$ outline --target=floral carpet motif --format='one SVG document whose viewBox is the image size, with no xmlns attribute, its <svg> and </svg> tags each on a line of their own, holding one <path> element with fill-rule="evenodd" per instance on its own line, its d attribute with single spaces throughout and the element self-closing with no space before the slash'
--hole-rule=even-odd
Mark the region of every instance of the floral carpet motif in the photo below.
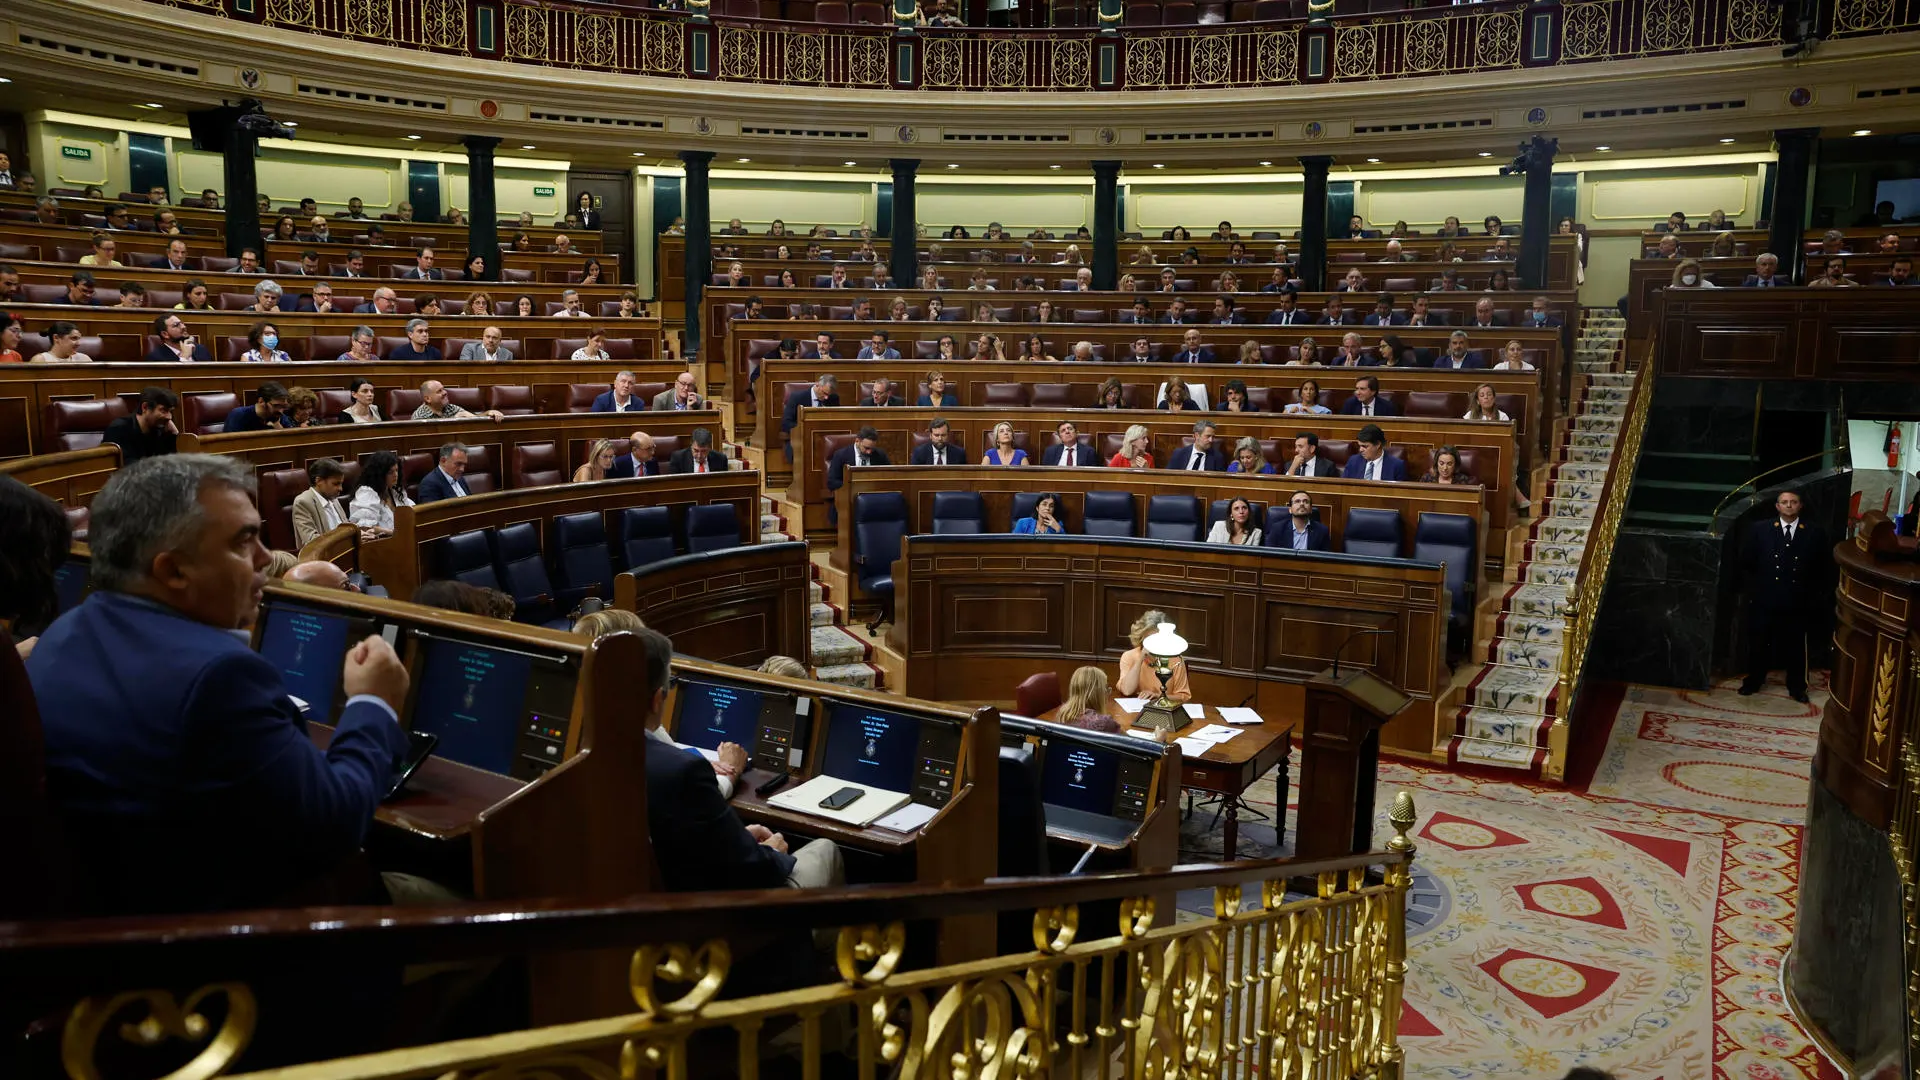
<svg viewBox="0 0 1920 1080">
<path fill-rule="evenodd" d="M 1728 685 L 1706 693 L 1629 686 L 1595 782 L 1588 792 L 1477 778 L 1391 761 L 1381 764 L 1376 839 L 1390 836 L 1384 812 L 1399 789 L 1415 796 L 1419 904 L 1408 923 L 1408 971 L 1400 1029 L 1408 1076 L 1437 1080 L 1502 1077 L 1555 1080 L 1575 1065 L 1593 1066 L 1627 1080 L 1829 1080 L 1839 1076 L 1795 1023 L 1782 998 L 1780 972 L 1796 912 L 1800 826 L 1823 680 L 1814 682 L 1814 707 L 1791 702 L 1778 682 L 1744 699 Z M 1189 859 L 1219 852 L 1219 826 L 1204 809 L 1187 822 L 1182 844 Z M 1241 855 L 1274 854 L 1271 822 L 1242 821 Z M 1256 809 L 1275 810 L 1274 784 L 1265 781 L 1248 794 Z"/>
</svg>

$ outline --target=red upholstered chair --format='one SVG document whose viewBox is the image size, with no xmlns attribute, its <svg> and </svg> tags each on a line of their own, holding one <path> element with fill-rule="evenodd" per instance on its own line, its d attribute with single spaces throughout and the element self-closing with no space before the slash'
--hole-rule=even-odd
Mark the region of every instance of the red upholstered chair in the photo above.
<svg viewBox="0 0 1920 1080">
<path fill-rule="evenodd" d="M 677 435 L 654 435 L 655 449 L 654 458 L 660 465 L 663 470 L 669 462 L 673 454 L 682 448 L 682 437 Z"/>
<path fill-rule="evenodd" d="M 1021 682 L 1016 689 L 1015 712 L 1023 716 L 1039 719 L 1058 707 L 1062 701 L 1058 673 L 1049 671 L 1034 674 Z"/>
<path fill-rule="evenodd" d="M 527 269 L 509 268 L 502 268 L 501 277 L 502 282 L 530 283 L 534 280 L 533 271 Z"/>
<path fill-rule="evenodd" d="M 1091 405 L 1090 401 L 1079 400 L 1084 396 L 1076 392 L 1079 388 L 1076 384 L 1064 383 L 1035 383 L 1031 389 L 1031 405 L 1036 407 L 1045 406 L 1070 408 Z"/>
<path fill-rule="evenodd" d="M 1489 479 L 1480 471 L 1478 453 L 1473 447 L 1457 447 L 1461 470 L 1483 483 L 1488 483 Z M 1432 454 L 1422 454 L 1425 461 L 1419 473 L 1413 473 L 1410 466 L 1410 477 L 1417 480 L 1428 469 L 1432 467 Z"/>
<path fill-rule="evenodd" d="M 516 317 L 517 311 L 517 300 L 511 299 L 507 300 L 496 300 L 494 304 L 495 315 L 499 317 Z"/>
<path fill-rule="evenodd" d="M 851 21 L 850 5 L 844 0 L 820 0 L 815 4 L 814 21 L 818 23 L 833 24 L 845 24 Z"/>
<path fill-rule="evenodd" d="M 1390 292 L 1414 292 L 1418 287 L 1417 279 L 1408 277 L 1391 277 L 1384 279 L 1383 290 Z"/>
<path fill-rule="evenodd" d="M 330 423 L 352 403 L 352 395 L 344 389 L 328 388 L 317 388 L 316 392 L 319 402 L 317 413 L 324 423 Z"/>
<path fill-rule="evenodd" d="M 610 389 L 609 384 L 595 383 L 569 383 L 568 388 L 568 412 L 590 412 L 594 401 L 599 394 Z"/>
<path fill-rule="evenodd" d="M 1027 383 L 986 383 L 984 389 L 984 398 L 982 404 L 986 406 L 1011 406 L 1024 407 L 1030 405 L 1030 393 Z"/>
<path fill-rule="evenodd" d="M 559 451 L 553 442 L 518 443 L 514 448 L 510 479 L 513 487 L 518 488 L 563 483 L 567 474 Z"/>
<path fill-rule="evenodd" d="M 0 243 L 0 259 L 39 261 L 41 248 L 37 245 L 4 243 Z"/>
<path fill-rule="evenodd" d="M 499 463 L 494 457 L 489 447 L 471 444 L 468 448 L 468 465 L 463 477 L 471 494 L 480 494 L 497 490 L 501 487 L 499 472 Z"/>
<path fill-rule="evenodd" d="M 823 475 L 826 471 L 827 463 L 835 452 L 854 443 L 854 434 L 850 433 L 824 433 L 820 435 L 814 465 Z"/>
<path fill-rule="evenodd" d="M 1407 416 L 1446 418 L 1456 418 L 1462 415 L 1467 407 L 1467 394 L 1444 391 L 1409 391 L 1404 396 L 1405 411 Z"/>
<path fill-rule="evenodd" d="M 397 388 L 387 391 L 386 403 L 383 407 L 385 414 L 389 419 L 402 420 L 411 418 L 413 413 L 423 403 L 423 396 L 418 388 Z"/>
<path fill-rule="evenodd" d="M 63 263 L 77 263 L 79 259 L 91 253 L 91 248 L 87 246 L 78 246 L 56 245 L 55 250 L 55 261 Z"/>
<path fill-rule="evenodd" d="M 236 257 L 214 256 L 202 256 L 202 271 L 212 273 L 217 272 L 221 273 L 233 271 L 237 266 L 239 261 Z"/>
<path fill-rule="evenodd" d="M 1355 451 L 1355 443 L 1350 440 L 1337 440 L 1321 439 L 1319 443 L 1319 456 L 1331 461 L 1338 468 L 1344 468 L 1346 462 Z"/>
<path fill-rule="evenodd" d="M 450 402 L 473 412 L 482 412 L 488 407 L 485 403 L 487 397 L 480 387 L 446 387 Z"/>
<path fill-rule="evenodd" d="M 216 307 L 220 310 L 227 311 L 241 311 L 253 305 L 254 298 L 252 293 L 242 293 L 222 292 L 217 295 Z"/>
<path fill-rule="evenodd" d="M 648 382 L 642 383 L 636 382 L 634 388 L 635 397 L 646 403 L 646 407 L 650 408 L 653 398 L 668 389 L 670 384 L 663 382 Z"/>
<path fill-rule="evenodd" d="M 377 336 L 375 343 L 375 354 L 383 358 L 389 356 L 393 351 L 409 343 L 409 339 L 404 336 Z"/>
<path fill-rule="evenodd" d="M 315 334 L 308 338 L 309 353 L 312 357 L 330 361 L 350 350 L 351 340 L 349 335 Z"/>
<path fill-rule="evenodd" d="M 1266 387 L 1249 387 L 1247 393 L 1248 405 L 1253 411 L 1262 412 L 1272 412 L 1279 411 L 1272 406 L 1273 391 Z"/>
<path fill-rule="evenodd" d="M 267 546 L 271 549 L 297 552 L 298 548 L 291 518 L 291 506 L 295 498 L 311 485 L 305 468 L 285 468 L 263 471 L 258 474 L 257 502 L 262 517 Z"/>
<path fill-rule="evenodd" d="M 107 399 L 56 400 L 47 402 L 43 407 L 43 429 L 51 445 L 45 449 L 51 452 L 87 449 L 100 445 L 102 433 L 111 421 L 129 413 L 126 401 L 116 397 Z"/>
<path fill-rule="evenodd" d="M 488 408 L 498 410 L 507 415 L 530 415 L 537 412 L 531 385 L 493 385 L 488 388 Z"/>
<path fill-rule="evenodd" d="M 1161 9 L 1161 25 L 1186 25 L 1194 23 L 1197 17 L 1195 5 L 1189 0 L 1165 0 Z"/>
<path fill-rule="evenodd" d="M 403 455 L 401 459 L 402 478 L 404 489 L 409 497 L 417 501 L 419 481 L 437 466 L 437 454 L 431 451 L 418 451 Z"/>
<path fill-rule="evenodd" d="M 29 284 L 20 285 L 21 294 L 25 302 L 39 304 L 58 304 L 64 302 L 66 295 L 66 286 L 56 284 Z"/>
<path fill-rule="evenodd" d="M 190 431 L 205 435 L 220 432 L 229 413 L 244 404 L 239 394 L 230 392 L 206 391 L 181 394 L 181 419 L 178 425 L 182 431 Z"/>
<path fill-rule="evenodd" d="M 1156 383 L 1122 383 L 1122 400 L 1129 409 L 1151 409 L 1155 407 L 1158 387 Z"/>
</svg>

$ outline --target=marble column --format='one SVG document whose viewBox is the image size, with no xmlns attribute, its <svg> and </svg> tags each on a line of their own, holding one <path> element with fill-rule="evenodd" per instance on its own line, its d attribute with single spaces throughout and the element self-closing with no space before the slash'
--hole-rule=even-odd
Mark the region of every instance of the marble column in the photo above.
<svg viewBox="0 0 1920 1080">
<path fill-rule="evenodd" d="M 495 150 L 501 140 L 496 137 L 470 135 L 463 138 L 468 154 L 468 256 L 484 255 L 489 276 L 500 279 L 503 261 L 500 253 L 495 182 Z"/>
<path fill-rule="evenodd" d="M 1306 156 L 1298 159 L 1306 172 L 1298 255 L 1298 275 L 1304 291 L 1315 292 L 1325 289 L 1327 251 L 1328 175 L 1332 158 L 1328 156 Z"/>
<path fill-rule="evenodd" d="M 1808 222 L 1812 173 L 1817 163 L 1819 128 L 1777 129 L 1774 134 L 1778 155 L 1772 207 L 1768 207 L 1770 220 L 1768 249 L 1779 257 L 1780 272 L 1796 283 L 1804 282 L 1802 233 Z"/>
<path fill-rule="evenodd" d="M 912 288 L 919 282 L 916 184 L 919 159 L 889 159 L 892 172 L 892 206 L 889 265 L 893 281 L 898 288 Z"/>
<path fill-rule="evenodd" d="M 1100 291 L 1111 291 L 1117 287 L 1119 255 L 1118 250 L 1119 223 L 1118 189 L 1117 180 L 1122 163 L 1117 160 L 1092 161 L 1095 179 L 1094 219 L 1092 230 L 1092 258 L 1093 288 Z"/>
<path fill-rule="evenodd" d="M 709 171 L 713 153 L 704 151 L 679 151 L 684 168 L 683 192 L 685 227 L 684 247 L 685 297 L 685 328 L 683 332 L 684 358 L 690 362 L 698 355 L 701 344 L 702 300 L 704 287 L 710 282 L 712 260 L 711 227 L 709 200 Z"/>
<path fill-rule="evenodd" d="M 1537 291 L 1547 289 L 1549 245 L 1554 229 L 1551 212 L 1553 164 L 1557 151 L 1557 140 L 1532 136 L 1521 154 L 1526 168 L 1520 246 L 1516 269 L 1521 288 Z"/>
</svg>

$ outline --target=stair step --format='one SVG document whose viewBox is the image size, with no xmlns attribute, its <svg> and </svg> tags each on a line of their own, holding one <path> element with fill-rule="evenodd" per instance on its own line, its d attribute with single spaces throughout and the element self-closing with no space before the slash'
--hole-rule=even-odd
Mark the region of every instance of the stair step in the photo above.
<svg viewBox="0 0 1920 1080">
<path fill-rule="evenodd" d="M 1529 540 L 1523 546 L 1523 556 L 1530 565 L 1555 566 L 1578 566 L 1583 558 L 1585 549 L 1584 541 L 1577 543 L 1551 542 L 1535 540 Z"/>
<path fill-rule="evenodd" d="M 1630 388 L 1634 385 L 1637 376 L 1631 372 L 1611 372 L 1596 374 L 1590 377 L 1596 384 L 1600 385 Z"/>
<path fill-rule="evenodd" d="M 836 606 L 828 603 L 816 601 L 810 605 L 810 625 L 815 627 L 832 626 L 840 622 L 840 611 Z"/>
<path fill-rule="evenodd" d="M 774 513 L 762 513 L 760 520 L 760 531 L 764 533 L 782 531 L 784 527 L 784 520 L 781 515 Z"/>
<path fill-rule="evenodd" d="M 1597 483 L 1605 480 L 1607 469 L 1606 464 L 1574 462 L 1564 462 L 1554 466 L 1549 473 L 1549 480 L 1555 482 L 1575 480 Z"/>
<path fill-rule="evenodd" d="M 1564 478 L 1555 478 L 1550 482 L 1547 495 L 1551 499 L 1561 501 L 1571 500 L 1580 501 L 1596 501 L 1600 498 L 1603 481 L 1599 480 Z"/>
<path fill-rule="evenodd" d="M 825 595 L 825 586 L 817 580 L 809 582 L 810 604 L 818 604 L 824 601 Z"/>
<path fill-rule="evenodd" d="M 1613 433 L 1617 432 L 1624 418 L 1624 416 L 1600 412 L 1586 412 L 1574 418 L 1574 430 Z"/>
<path fill-rule="evenodd" d="M 842 626 L 812 626 L 810 633 L 810 663 L 816 667 L 865 662 L 871 657 L 872 648 L 863 637 Z"/>
<path fill-rule="evenodd" d="M 769 496 L 763 495 L 759 497 L 759 509 L 762 516 L 775 513 L 775 501 Z"/>
<path fill-rule="evenodd" d="M 1563 587 L 1525 583 L 1512 585 L 1503 599 L 1503 610 L 1506 614 L 1533 616 L 1565 616 L 1567 608 L 1567 590 Z"/>
<path fill-rule="evenodd" d="M 1450 741 L 1449 762 L 1476 766 L 1534 771 L 1543 763 L 1546 753 L 1540 745 L 1543 725 L 1536 718 L 1504 714 L 1493 710 L 1465 709 L 1456 721 L 1460 736 Z"/>
<path fill-rule="evenodd" d="M 1561 645 L 1501 638 L 1493 641 L 1490 662 L 1499 665 L 1555 672 L 1560 671 L 1563 651 Z"/>
<path fill-rule="evenodd" d="M 1612 448 L 1609 444 L 1600 446 L 1573 446 L 1564 448 L 1563 460 L 1576 463 L 1596 463 L 1605 464 L 1611 460 Z"/>
<path fill-rule="evenodd" d="M 881 670 L 868 663 L 849 663 L 816 666 L 812 676 L 819 681 L 836 685 L 867 689 L 880 689 Z"/>
<path fill-rule="evenodd" d="M 1627 402 L 1625 398 L 1598 398 L 1586 400 L 1580 403 L 1581 414 L 1585 416 L 1609 416 L 1617 419 L 1624 418 Z"/>
<path fill-rule="evenodd" d="M 1469 705 L 1520 716 L 1554 717 L 1558 708 L 1559 676 L 1557 671 L 1519 666 L 1489 665 L 1469 685 L 1467 696 Z"/>
<path fill-rule="evenodd" d="M 1560 645 L 1564 643 L 1565 619 L 1558 616 L 1536 616 L 1504 613 L 1496 617 L 1494 627 L 1496 639 L 1525 640 L 1550 645 Z"/>
<path fill-rule="evenodd" d="M 760 536 L 759 542 L 764 544 L 769 543 L 778 543 L 787 542 L 793 540 L 792 536 L 783 532 L 762 532 Z"/>
<path fill-rule="evenodd" d="M 1531 562 L 1507 572 L 1515 575 L 1517 580 L 1533 584 L 1553 586 L 1562 588 L 1578 579 L 1580 567 L 1576 565 L 1537 563 Z"/>
<path fill-rule="evenodd" d="M 1584 547 L 1590 533 L 1590 523 L 1574 519 L 1542 518 L 1531 527 L 1529 535 L 1533 541 L 1560 544 L 1576 544 Z"/>
</svg>

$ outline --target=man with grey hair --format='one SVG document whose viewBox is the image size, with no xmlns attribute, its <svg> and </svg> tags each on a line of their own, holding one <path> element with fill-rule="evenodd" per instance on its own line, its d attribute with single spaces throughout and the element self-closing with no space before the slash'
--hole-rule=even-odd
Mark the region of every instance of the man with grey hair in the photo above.
<svg viewBox="0 0 1920 1080">
<path fill-rule="evenodd" d="M 241 909 L 271 904 L 333 873 L 355 853 L 409 743 L 396 718 L 407 697 L 409 676 L 394 650 L 378 636 L 337 640 L 326 660 L 318 640 L 309 643 L 303 667 L 322 678 L 347 700 L 336 718 L 331 699 L 296 702 L 275 666 L 232 633 L 252 623 L 262 598 L 267 563 L 250 464 L 228 456 L 189 454 L 149 458 L 117 471 L 93 501 L 90 528 L 94 593 L 47 628 L 27 663 L 44 731 L 47 786 L 77 872 L 95 906 L 89 914 L 143 914 Z M 304 710 L 337 724 L 326 751 L 313 746 Z"/>
<path fill-rule="evenodd" d="M 430 379 L 423 382 L 420 387 L 422 402 L 411 415 L 412 420 L 435 420 L 470 419 L 482 415 L 497 422 L 505 417 L 501 410 L 487 409 L 481 414 L 477 414 L 452 402 L 445 386 L 440 380 Z"/>
<path fill-rule="evenodd" d="M 788 396 L 784 404 L 781 429 L 785 459 L 791 463 L 792 457 L 790 437 L 791 430 L 797 426 L 799 411 L 802 407 L 837 407 L 842 403 L 836 391 L 837 377 L 831 373 L 822 373 L 812 386 L 794 392 Z"/>
<path fill-rule="evenodd" d="M 576 289 L 568 288 L 563 291 L 561 299 L 561 308 L 551 314 L 555 317 L 584 318 L 589 314 L 582 308 L 580 296 Z"/>
<path fill-rule="evenodd" d="M 1075 343 L 1070 353 L 1070 360 L 1077 362 L 1092 362 L 1096 360 L 1093 346 L 1090 341 L 1083 340 Z"/>
<path fill-rule="evenodd" d="M 430 323 L 425 318 L 413 318 L 407 322 L 405 331 L 408 341 L 390 351 L 387 358 L 396 361 L 419 362 L 439 361 L 443 358 L 440 349 L 430 343 Z"/>
<path fill-rule="evenodd" d="M 450 442 L 441 446 L 438 453 L 438 467 L 421 478 L 415 503 L 422 504 L 471 495 L 464 480 L 469 453 L 465 444 Z"/>
<path fill-rule="evenodd" d="M 591 407 L 591 412 L 614 412 L 641 411 L 647 408 L 646 402 L 633 394 L 637 378 L 631 370 L 622 370 L 614 378 L 612 388 L 597 395 Z"/>
</svg>

